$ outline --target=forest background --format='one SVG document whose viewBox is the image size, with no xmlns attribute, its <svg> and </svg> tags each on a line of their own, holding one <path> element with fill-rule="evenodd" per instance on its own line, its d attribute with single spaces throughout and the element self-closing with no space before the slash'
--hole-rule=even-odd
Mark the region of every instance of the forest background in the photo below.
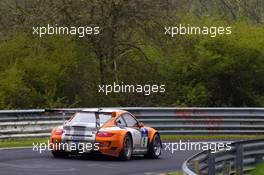
<svg viewBox="0 0 264 175">
<path fill-rule="evenodd" d="M 242 107 L 249 106 L 264 107 L 264 2 L 260 0 L 130 0 L 10 0 L 1 0 L 0 5 L 0 109 L 9 109 L 59 107 L 87 107 L 110 106 L 193 106 Z M 45 36 L 41 38 L 32 35 L 32 26 L 45 26 L 48 24 L 62 26 L 86 26 L 93 25 L 100 26 L 101 31 L 100 35 L 81 38 L 67 35 L 59 36 Z M 164 26 L 175 26 L 179 24 L 198 26 L 232 26 L 232 34 L 214 37 L 199 35 L 178 35 L 173 38 L 164 35 Z M 124 84 L 166 84 L 166 93 L 154 93 L 148 96 L 136 93 L 115 93 L 107 95 L 98 92 L 98 84 L 111 84 L 115 82 L 124 82 Z"/>
</svg>

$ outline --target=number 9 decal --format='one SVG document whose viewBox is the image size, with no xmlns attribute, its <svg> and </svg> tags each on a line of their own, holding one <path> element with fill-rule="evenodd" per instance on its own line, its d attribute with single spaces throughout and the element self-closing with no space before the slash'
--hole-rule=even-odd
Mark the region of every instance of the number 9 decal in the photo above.
<svg viewBox="0 0 264 175">
<path fill-rule="evenodd" d="M 141 130 L 141 147 L 147 147 L 148 143 L 148 129 L 146 128 L 141 128 L 140 132 Z"/>
</svg>

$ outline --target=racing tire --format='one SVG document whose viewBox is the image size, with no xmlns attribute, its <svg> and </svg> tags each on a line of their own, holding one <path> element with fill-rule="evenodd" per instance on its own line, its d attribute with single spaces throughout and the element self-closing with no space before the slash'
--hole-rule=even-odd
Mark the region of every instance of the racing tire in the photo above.
<svg viewBox="0 0 264 175">
<path fill-rule="evenodd" d="M 162 146 L 161 140 L 159 134 L 155 134 L 151 143 L 149 144 L 148 149 L 148 153 L 146 155 L 147 158 L 158 159 L 161 154 L 161 150 Z"/>
<path fill-rule="evenodd" d="M 62 151 L 52 151 L 52 156 L 53 154 L 54 158 L 67 158 L 69 154 L 69 153 Z"/>
<path fill-rule="evenodd" d="M 132 139 L 130 135 L 128 134 L 126 134 L 123 141 L 123 147 L 120 153 L 119 158 L 121 160 L 126 160 L 126 161 L 131 159 L 133 147 L 132 144 Z"/>
</svg>

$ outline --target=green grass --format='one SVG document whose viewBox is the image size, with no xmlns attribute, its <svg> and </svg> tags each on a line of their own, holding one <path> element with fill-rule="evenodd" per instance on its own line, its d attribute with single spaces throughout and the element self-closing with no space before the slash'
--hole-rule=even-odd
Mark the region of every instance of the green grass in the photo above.
<svg viewBox="0 0 264 175">
<path fill-rule="evenodd" d="M 24 139 L 10 139 L 0 140 L 0 148 L 4 148 L 17 147 L 29 147 L 33 145 L 33 143 L 43 143 L 43 142 L 47 143 L 49 138 L 26 138 Z"/>
<path fill-rule="evenodd" d="M 253 139 L 264 138 L 264 135 L 161 135 L 161 139 L 164 141 L 175 140 L 214 140 L 216 139 L 223 140 L 242 139 Z"/>
<path fill-rule="evenodd" d="M 209 139 L 216 140 L 224 140 L 228 139 L 232 140 L 237 139 L 249 139 L 264 138 L 264 135 L 221 135 L 178 135 L 161 135 L 161 139 L 164 141 L 177 140 L 211 140 Z M 23 139 L 10 139 L 0 140 L 0 148 L 19 147 L 23 147 L 32 146 L 33 143 L 40 143 L 47 142 L 48 140 L 48 138 L 27 138 Z"/>
<path fill-rule="evenodd" d="M 251 175 L 263 175 L 264 173 L 263 174 L 264 170 L 264 163 L 259 165 L 258 165 L 256 169 L 249 174 Z"/>
</svg>

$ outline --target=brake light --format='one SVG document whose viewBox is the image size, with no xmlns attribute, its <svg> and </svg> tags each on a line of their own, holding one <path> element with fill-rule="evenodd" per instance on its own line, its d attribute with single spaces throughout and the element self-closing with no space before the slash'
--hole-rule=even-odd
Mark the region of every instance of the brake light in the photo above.
<svg viewBox="0 0 264 175">
<path fill-rule="evenodd" d="M 59 128 L 57 128 L 56 127 L 55 134 L 60 135 L 63 133 L 63 129 Z"/>
<path fill-rule="evenodd" d="M 111 133 L 102 131 L 98 131 L 100 132 L 97 132 L 96 136 L 99 137 L 111 137 L 115 134 Z"/>
</svg>

